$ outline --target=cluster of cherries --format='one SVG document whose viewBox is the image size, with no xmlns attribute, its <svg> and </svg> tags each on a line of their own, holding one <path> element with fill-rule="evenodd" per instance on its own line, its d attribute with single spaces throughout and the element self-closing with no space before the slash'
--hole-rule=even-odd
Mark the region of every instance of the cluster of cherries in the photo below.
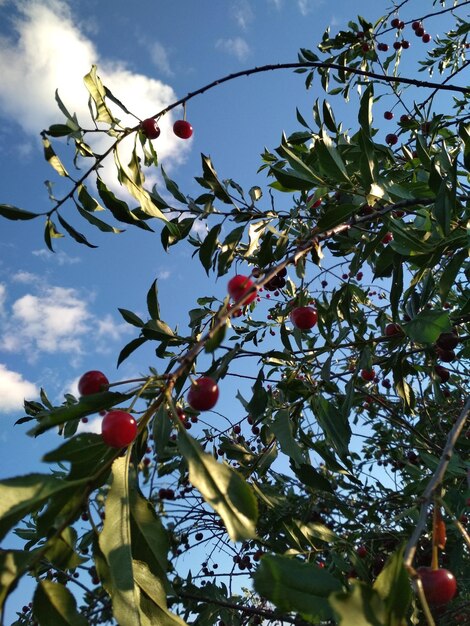
<svg viewBox="0 0 470 626">
<path fill-rule="evenodd" d="M 156 119 L 152 118 L 147 118 L 141 122 L 140 127 L 141 132 L 149 139 L 155 139 L 160 136 L 161 132 Z M 183 119 L 183 120 L 176 120 L 173 126 L 173 131 L 176 136 L 182 139 L 189 139 L 193 133 L 193 127 L 188 121 Z"/>
</svg>

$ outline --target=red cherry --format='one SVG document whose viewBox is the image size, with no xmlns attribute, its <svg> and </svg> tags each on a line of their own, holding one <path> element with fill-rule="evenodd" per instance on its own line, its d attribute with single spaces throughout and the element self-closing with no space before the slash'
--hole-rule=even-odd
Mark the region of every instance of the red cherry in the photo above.
<svg viewBox="0 0 470 626">
<path fill-rule="evenodd" d="M 402 45 L 400 41 L 396 41 L 393 43 L 393 47 L 396 51 L 397 50 L 401 49 Z"/>
<path fill-rule="evenodd" d="M 387 144 L 391 146 L 396 144 L 398 142 L 398 138 L 396 134 L 390 133 L 388 134 L 387 134 L 385 139 Z"/>
<path fill-rule="evenodd" d="M 379 43 L 378 46 L 378 50 L 386 52 L 387 50 L 388 52 L 388 45 L 384 43 Z"/>
<path fill-rule="evenodd" d="M 148 139 L 154 139 L 158 138 L 161 132 L 156 120 L 153 118 L 149 118 L 142 121 L 140 126 L 143 133 Z"/>
<path fill-rule="evenodd" d="M 425 43 L 429 43 L 431 40 L 431 35 L 428 33 L 424 33 L 422 37 L 422 41 Z"/>
<path fill-rule="evenodd" d="M 366 547 L 364 546 L 359 546 L 356 551 L 357 556 L 362 559 L 367 557 L 366 556 L 368 555 L 368 551 Z"/>
<path fill-rule="evenodd" d="M 422 583 L 424 592 L 427 602 L 431 605 L 437 606 L 446 604 L 451 601 L 455 595 L 457 588 L 456 580 L 452 573 L 446 569 L 434 569 L 426 567 L 420 567 L 417 571 Z"/>
<path fill-rule="evenodd" d="M 399 28 L 400 22 L 399 18 L 393 18 L 390 23 L 392 28 Z"/>
<path fill-rule="evenodd" d="M 451 350 L 448 350 L 437 347 L 436 351 L 439 359 L 445 362 L 451 362 L 455 360 L 456 356 L 454 351 L 450 349 Z"/>
<path fill-rule="evenodd" d="M 390 243 L 393 239 L 393 234 L 390 232 L 389 232 L 385 234 L 385 235 L 382 239 L 382 243 L 385 244 L 386 244 Z"/>
<path fill-rule="evenodd" d="M 367 381 L 369 382 L 374 380 L 375 376 L 375 371 L 372 367 L 371 369 L 362 369 L 360 374 L 363 380 Z"/>
<path fill-rule="evenodd" d="M 402 329 L 400 325 L 395 323 L 389 323 L 385 328 L 385 335 L 388 337 L 396 336 L 398 335 L 402 335 L 403 333 Z"/>
<path fill-rule="evenodd" d="M 121 410 L 113 410 L 108 412 L 102 420 L 101 429 L 102 437 L 105 444 L 111 447 L 120 448 L 127 446 L 134 441 L 137 434 L 137 422 L 131 414 Z"/>
<path fill-rule="evenodd" d="M 392 112 L 390 111 L 386 111 L 384 114 L 384 118 L 388 120 L 390 120 L 394 117 Z"/>
<path fill-rule="evenodd" d="M 232 299 L 236 301 L 240 300 L 248 291 L 250 291 L 254 284 L 250 278 L 243 275 L 236 274 L 228 283 L 228 292 Z M 257 293 L 255 289 L 254 291 L 250 293 L 245 301 L 245 305 L 251 303 L 256 297 Z"/>
<path fill-rule="evenodd" d="M 452 350 L 458 346 L 459 342 L 459 338 L 457 334 L 453 332 L 445 332 L 440 335 L 437 340 L 436 343 L 438 347 L 444 350 Z"/>
<path fill-rule="evenodd" d="M 101 371 L 91 370 L 82 375 L 78 382 L 78 390 L 81 396 L 86 396 L 108 390 L 109 386 L 109 380 Z"/>
<path fill-rule="evenodd" d="M 189 139 L 193 133 L 193 129 L 190 123 L 185 120 L 177 120 L 173 126 L 173 130 L 174 134 L 180 138 L 185 139 Z"/>
<path fill-rule="evenodd" d="M 205 376 L 193 381 L 193 382 L 189 390 L 187 397 L 188 404 L 195 410 L 200 411 L 206 411 L 212 409 L 217 402 L 219 395 L 219 391 L 217 383 L 210 377 Z"/>
<path fill-rule="evenodd" d="M 413 27 L 411 28 L 415 31 L 419 28 L 421 27 L 421 22 L 417 21 L 413 21 L 411 26 Z"/>
<path fill-rule="evenodd" d="M 407 40 L 402 40 L 401 44 L 403 49 L 409 49 L 410 45 L 410 42 Z"/>
<path fill-rule="evenodd" d="M 434 370 L 436 374 L 444 384 L 446 382 L 448 381 L 450 377 L 450 373 L 448 369 L 443 366 L 439 365 L 434 365 Z"/>
<path fill-rule="evenodd" d="M 421 25 L 415 29 L 415 35 L 419 37 L 421 37 L 425 35 L 425 30 L 423 26 Z"/>
<path fill-rule="evenodd" d="M 308 330 L 315 326 L 317 322 L 318 316 L 317 311 L 313 308 L 309 306 L 302 307 L 298 307 L 292 310 L 289 317 L 293 325 L 297 328 L 303 330 Z"/>
</svg>

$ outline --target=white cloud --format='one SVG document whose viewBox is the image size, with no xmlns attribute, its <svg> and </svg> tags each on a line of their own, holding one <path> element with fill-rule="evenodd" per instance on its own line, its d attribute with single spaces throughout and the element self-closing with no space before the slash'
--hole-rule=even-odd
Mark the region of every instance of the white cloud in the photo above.
<svg viewBox="0 0 470 626">
<path fill-rule="evenodd" d="M 59 266 L 75 264 L 81 262 L 81 259 L 78 257 L 71 256 L 60 250 L 58 250 L 54 253 L 50 252 L 51 251 L 44 249 L 33 250 L 32 253 L 34 256 L 39 257 L 43 260 L 47 262 L 53 262 L 58 264 Z"/>
<path fill-rule="evenodd" d="M 236 4 L 231 7 L 231 12 L 233 16 L 240 28 L 246 30 L 248 26 L 254 19 L 254 13 L 252 8 L 248 0 L 239 0 Z"/>
<path fill-rule="evenodd" d="M 37 137 L 39 131 L 53 123 L 62 122 L 63 117 L 56 104 L 54 94 L 56 89 L 70 112 L 76 112 L 79 120 L 85 125 L 89 126 L 88 95 L 82 77 L 90 71 L 92 64 L 96 64 L 102 81 L 128 108 L 141 118 L 152 116 L 177 99 L 171 86 L 128 69 L 124 62 L 102 58 L 89 35 L 91 28 L 78 22 L 64 0 L 20 0 L 17 5 L 20 16 L 14 21 L 15 37 L 3 37 L 0 43 L 0 65 L 2 69 L 2 87 L 0 91 L 0 113 L 20 124 L 24 131 Z M 171 114 L 161 118 L 160 125 L 162 132 L 155 146 L 159 153 L 160 160 L 168 167 L 183 161 L 191 143 L 180 141 L 171 131 Z M 108 185 L 116 179 L 113 161 L 111 156 L 106 163 L 103 173 Z M 89 139 L 97 153 L 104 151 L 109 144 L 109 137 Z M 135 118 L 110 105 L 125 126 L 136 126 Z M 133 138 L 129 137 L 121 146 L 121 150 L 128 153 L 133 144 Z M 123 154 L 122 161 L 127 162 L 127 154 Z"/>
<path fill-rule="evenodd" d="M 324 0 L 297 0 L 298 7 L 301 14 L 305 16 L 312 12 L 314 9 L 318 8 L 324 4 Z"/>
<path fill-rule="evenodd" d="M 29 272 L 21 270 L 15 273 L 12 277 L 12 281 L 25 284 L 29 284 L 34 283 L 38 280 L 38 276 L 30 272 Z"/>
<path fill-rule="evenodd" d="M 152 61 L 157 68 L 162 73 L 167 76 L 172 76 L 173 72 L 170 66 L 169 59 L 167 51 L 162 44 L 155 40 L 149 47 L 150 56 Z"/>
<path fill-rule="evenodd" d="M 92 419 L 85 423 L 84 422 L 80 422 L 77 429 L 77 433 L 89 432 L 99 434 L 101 433 L 101 428 L 102 418 L 101 416 Z"/>
<path fill-rule="evenodd" d="M 115 322 L 109 314 L 102 319 L 91 311 L 89 306 L 90 296 L 86 297 L 75 289 L 44 285 L 36 285 L 37 293 L 28 293 L 15 300 L 8 314 L 8 321 L 4 322 L 0 339 L 0 348 L 7 352 L 26 353 L 29 360 L 36 360 L 40 354 L 64 353 L 73 358 L 83 355 L 87 350 L 88 342 L 92 336 L 92 350 L 102 352 L 110 349 L 109 341 L 120 341 L 125 333 L 130 332 L 130 326 L 121 322 Z"/>
<path fill-rule="evenodd" d="M 4 309 L 6 297 L 6 286 L 2 283 L 0 283 L 0 315 L 4 315 Z"/>
<path fill-rule="evenodd" d="M 224 51 L 236 57 L 241 61 L 245 60 L 249 56 L 251 51 L 249 45 L 244 39 L 240 37 L 235 37 L 237 38 L 220 39 L 216 41 L 215 47 Z"/>
<path fill-rule="evenodd" d="M 0 363 L 0 412 L 19 411 L 23 406 L 23 402 L 25 398 L 30 399 L 38 397 L 39 391 L 35 384 L 24 379 L 20 373 L 10 370 L 4 364 Z"/>
</svg>

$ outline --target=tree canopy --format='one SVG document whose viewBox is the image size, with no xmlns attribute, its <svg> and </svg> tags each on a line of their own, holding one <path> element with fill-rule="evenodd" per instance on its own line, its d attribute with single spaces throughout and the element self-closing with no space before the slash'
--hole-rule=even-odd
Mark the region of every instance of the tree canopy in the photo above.
<svg viewBox="0 0 470 626">
<path fill-rule="evenodd" d="M 85 77 L 92 123 L 77 118 L 55 94 L 62 120 L 41 132 L 45 158 L 68 189 L 42 213 L 0 204 L 2 218 L 43 222 L 45 245 L 53 251 L 64 235 L 92 249 L 89 232 L 119 234 L 124 226 L 153 231 L 163 250 L 172 253 L 185 244 L 208 275 L 208 290 L 189 311 L 188 327 L 178 328 L 161 316 L 156 279 L 143 296 L 148 317 L 120 308 L 122 317 L 136 332 L 117 357 L 118 365 L 150 342 L 157 357 L 141 379 L 113 381 L 96 371 L 81 380 L 81 396 L 66 395 L 61 406 L 53 406 L 44 388 L 39 401 L 25 401 L 25 415 L 17 424 L 34 437 L 53 430 L 63 439 L 44 458 L 52 470 L 0 480 L 1 605 L 23 575 L 38 581 L 31 606 L 19 611 L 15 625 L 184 625 L 302 624 L 394 626 L 470 623 L 468 510 L 470 506 L 469 465 L 470 272 L 469 255 L 470 201 L 470 88 L 465 80 L 470 46 L 467 2 L 404 2 L 373 23 L 359 16 L 334 33 L 327 30 L 315 50 L 300 49 L 298 61 L 248 69 L 201 87 L 153 116 L 128 128 L 119 119 L 129 109 L 101 80 L 96 66 Z M 313 94 L 312 116 L 296 109 L 298 129 L 262 154 L 257 184 L 246 190 L 202 153 L 198 197 L 191 197 L 165 171 L 158 159 L 158 120 L 225 82 L 268 71 L 279 81 L 285 71 L 294 71 Z M 76 432 L 81 419 L 103 412 L 103 435 Z M 101 174 L 104 159 L 114 158 L 116 178 L 125 190 L 119 198 Z M 341 98 L 357 111 L 355 127 L 346 128 L 334 111 Z M 423 44 L 417 71 L 407 72 L 407 49 L 415 40 Z M 223 300 L 212 293 L 211 277 L 225 277 L 228 293 Z M 25 541 L 24 551 L 6 547 L 11 532 Z M 160 184 L 147 188 L 144 174 L 158 169 Z M 124 162 L 121 143 L 133 138 L 131 158 Z M 110 138 L 105 152 L 94 149 L 96 136 Z M 384 116 L 395 130 L 383 136 Z M 232 410 L 221 413 L 229 396 Z"/>
</svg>

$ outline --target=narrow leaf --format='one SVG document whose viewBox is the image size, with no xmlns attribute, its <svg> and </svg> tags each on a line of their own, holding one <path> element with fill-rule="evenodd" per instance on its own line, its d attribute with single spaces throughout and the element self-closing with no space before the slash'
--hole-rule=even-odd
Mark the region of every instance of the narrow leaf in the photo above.
<svg viewBox="0 0 470 626">
<path fill-rule="evenodd" d="M 0 215 L 5 218 L 11 220 L 28 220 L 33 219 L 39 216 L 40 214 L 33 213 L 16 207 L 11 205 L 5 204 L 0 204 Z"/>
<path fill-rule="evenodd" d="M 76 600 L 72 594 L 64 585 L 43 579 L 36 588 L 33 599 L 33 614 L 40 624 L 50 624 L 56 626 L 87 626 L 88 621 L 84 616 L 77 612 Z"/>
<path fill-rule="evenodd" d="M 232 540 L 237 541 L 256 537 L 257 503 L 255 497 L 251 489 L 239 473 L 225 463 L 218 463 L 211 455 L 204 452 L 198 442 L 188 435 L 184 429 L 180 427 L 178 442 L 179 447 L 189 466 L 189 480 L 201 493 L 204 499 L 221 517 Z"/>
</svg>

